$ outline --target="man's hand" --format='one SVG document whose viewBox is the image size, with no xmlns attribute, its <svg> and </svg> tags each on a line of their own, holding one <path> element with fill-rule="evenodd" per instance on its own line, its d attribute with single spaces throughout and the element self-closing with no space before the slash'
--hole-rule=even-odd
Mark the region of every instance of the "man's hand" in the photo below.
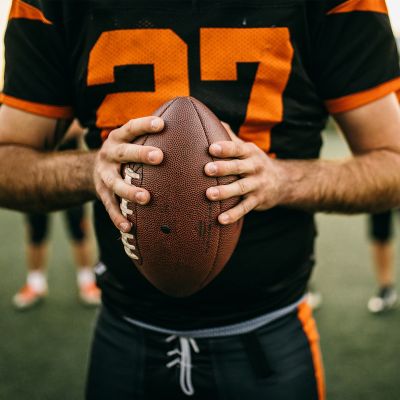
<svg viewBox="0 0 400 400">
<path fill-rule="evenodd" d="M 271 159 L 253 144 L 243 142 L 230 133 L 233 141 L 214 143 L 209 150 L 213 156 L 227 160 L 218 160 L 205 166 L 206 175 L 212 176 L 239 175 L 240 179 L 231 184 L 209 188 L 206 196 L 211 200 L 221 200 L 236 196 L 242 196 L 243 200 L 235 207 L 219 216 L 220 223 L 225 224 L 233 223 L 251 210 L 263 210 L 279 205 L 306 210 L 311 212 L 320 211 L 353 213 L 362 212 L 377 212 L 400 206 L 400 115 L 398 101 L 393 93 L 383 98 L 353 110 L 334 116 L 342 129 L 353 153 L 353 157 L 340 160 L 279 160 Z"/>
<path fill-rule="evenodd" d="M 219 215 L 218 219 L 221 224 L 230 224 L 236 221 L 252 210 L 264 210 L 273 207 L 279 203 L 282 191 L 284 178 L 282 171 L 277 162 L 269 157 L 258 147 L 252 143 L 247 143 L 238 138 L 231 130 L 229 125 L 223 123 L 233 141 L 223 141 L 212 144 L 209 149 L 210 154 L 218 158 L 227 158 L 230 160 L 220 160 L 206 164 L 205 171 L 208 176 L 216 176 L 239 175 L 239 179 L 231 184 L 211 187 L 207 190 L 206 194 L 209 199 L 214 201 L 223 200 L 233 197 L 242 197 L 242 201 L 235 207 Z"/>
<path fill-rule="evenodd" d="M 148 203 L 150 199 L 150 193 L 144 189 L 135 187 L 124 182 L 120 174 L 121 163 L 134 162 L 155 165 L 160 164 L 163 158 L 163 154 L 161 150 L 155 147 L 132 144 L 130 143 L 140 135 L 159 132 L 163 129 L 164 123 L 162 119 L 157 117 L 145 117 L 131 120 L 121 127 L 112 131 L 97 154 L 94 167 L 93 176 L 96 191 L 98 196 L 103 203 L 114 224 L 120 231 L 127 232 L 131 231 L 131 224 L 121 213 L 119 205 L 115 195 L 116 195 L 129 201 L 143 205 Z"/>
</svg>

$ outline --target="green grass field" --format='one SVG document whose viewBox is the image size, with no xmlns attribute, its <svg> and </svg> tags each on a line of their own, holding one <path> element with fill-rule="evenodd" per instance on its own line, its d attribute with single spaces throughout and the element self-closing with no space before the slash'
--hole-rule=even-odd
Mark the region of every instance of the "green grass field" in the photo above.
<svg viewBox="0 0 400 400">
<path fill-rule="evenodd" d="M 56 215 L 53 222 L 53 242 L 49 273 L 50 294 L 45 304 L 29 312 L 15 312 L 11 305 L 11 297 L 24 280 L 24 233 L 22 216 L 16 213 L 0 210 L 0 400 L 78 400 L 83 398 L 86 363 L 96 311 L 84 308 L 77 302 L 74 268 L 60 215 Z M 314 280 L 324 297 L 323 307 L 315 314 L 319 325 L 326 372 L 328 400 L 400 400 L 400 309 L 379 317 L 370 315 L 366 309 L 366 302 L 375 289 L 375 285 L 366 237 L 365 215 L 353 217 L 330 215 L 318 215 L 319 235 L 317 250 L 318 262 L 315 273 Z M 337 157 L 345 153 L 344 144 L 338 136 L 331 134 L 326 138 L 328 145 L 324 154 L 331 157 Z"/>
</svg>

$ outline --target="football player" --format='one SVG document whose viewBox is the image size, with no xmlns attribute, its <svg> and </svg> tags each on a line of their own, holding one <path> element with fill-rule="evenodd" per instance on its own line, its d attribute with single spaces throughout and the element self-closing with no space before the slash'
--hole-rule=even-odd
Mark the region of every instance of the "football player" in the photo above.
<svg viewBox="0 0 400 400">
<path fill-rule="evenodd" d="M 199 399 L 323 399 L 325 391 L 318 335 L 312 315 L 303 298 L 314 263 L 314 211 L 351 213 L 382 210 L 400 204 L 400 112 L 394 92 L 400 89 L 400 77 L 397 52 L 384 0 L 220 0 L 188 0 L 86 1 L 14 0 L 6 34 L 6 60 L 5 83 L 0 114 L 0 205 L 30 211 L 57 209 L 97 198 L 94 206 L 96 230 L 102 259 L 97 269 L 104 304 L 95 331 L 86 395 L 87 399 L 177 399 L 189 396 Z M 234 184 L 209 188 L 206 194 L 211 201 L 242 195 L 241 204 L 218 216 L 220 224 L 230 224 L 244 216 L 244 225 L 237 249 L 221 274 L 203 290 L 185 299 L 170 298 L 153 287 L 132 264 L 118 240 L 119 232 L 131 232 L 131 223 L 121 214 L 116 196 L 145 206 L 150 201 L 150 192 L 125 184 L 120 175 L 120 164 L 129 161 L 158 165 L 164 156 L 158 148 L 130 144 L 137 136 L 162 130 L 163 120 L 149 115 L 172 97 L 190 95 L 202 101 L 239 136 L 235 141 L 213 143 L 208 151 L 221 160 L 205 165 L 205 173 L 211 176 L 240 175 Z M 43 148 L 57 145 L 59 128 L 73 116 L 89 129 L 87 140 L 92 152 L 46 153 Z M 341 160 L 320 160 L 321 133 L 331 113 L 344 132 L 354 157 Z"/>
<path fill-rule="evenodd" d="M 46 265 L 48 253 L 48 246 L 49 224 L 50 215 L 45 213 L 28 213 L 26 217 L 27 237 L 26 254 L 28 270 L 25 284 L 13 297 L 13 305 L 20 310 L 26 310 L 40 303 L 48 295 L 48 288 L 46 272 Z M 88 235 L 88 220 L 83 204 L 68 208 L 64 213 L 71 242 L 71 246 L 77 268 L 76 273 L 79 300 L 85 305 L 95 306 L 100 304 L 100 291 L 96 285 L 92 264 L 92 252 Z M 69 128 L 62 143 L 57 149 L 61 151 L 81 149 L 80 142 L 84 132 L 78 123 L 74 122 Z"/>
<path fill-rule="evenodd" d="M 394 252 L 392 240 L 393 235 L 392 220 L 392 210 L 387 211 L 370 215 L 368 219 L 369 225 L 369 235 L 371 242 L 371 250 L 374 267 L 379 288 L 377 294 L 370 298 L 367 304 L 368 310 L 372 313 L 380 313 L 392 309 L 396 305 L 398 297 L 395 287 L 395 273 Z"/>
</svg>

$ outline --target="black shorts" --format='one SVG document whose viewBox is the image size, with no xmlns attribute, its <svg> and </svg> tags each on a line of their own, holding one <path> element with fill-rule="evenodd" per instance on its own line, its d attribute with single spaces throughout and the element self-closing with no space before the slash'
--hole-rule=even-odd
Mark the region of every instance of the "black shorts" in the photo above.
<svg viewBox="0 0 400 400">
<path fill-rule="evenodd" d="M 393 233 L 392 214 L 392 210 L 384 212 L 375 214 L 370 214 L 369 219 L 369 235 L 371 239 L 380 242 L 386 242 L 392 239 Z"/>
<path fill-rule="evenodd" d="M 46 241 L 48 234 L 50 214 L 42 213 L 28 213 L 26 217 L 28 228 L 28 239 L 31 244 L 39 245 Z M 85 214 L 84 206 L 77 206 L 65 210 L 65 217 L 70 238 L 76 242 L 81 242 L 86 237 Z"/>
<path fill-rule="evenodd" d="M 179 362 L 169 368 L 168 363 L 174 364 L 174 358 L 182 357 L 183 346 L 179 337 L 168 341 L 168 335 L 158 333 L 134 326 L 103 307 L 98 320 L 92 347 L 86 394 L 86 400 L 139 400 L 146 399 L 163 400 L 196 399 L 212 400 L 223 399 L 254 400 L 258 399 L 281 400 L 324 400 L 324 381 L 322 363 L 319 348 L 319 339 L 314 320 L 308 306 L 303 302 L 298 310 L 262 327 L 251 333 L 219 338 L 195 339 L 199 352 L 191 351 L 191 360 L 190 379 L 184 374 L 182 383 L 181 368 Z M 184 394 L 182 384 L 187 388 L 189 379 L 195 393 L 190 396 Z M 174 352 L 175 348 L 182 353 Z"/>
</svg>

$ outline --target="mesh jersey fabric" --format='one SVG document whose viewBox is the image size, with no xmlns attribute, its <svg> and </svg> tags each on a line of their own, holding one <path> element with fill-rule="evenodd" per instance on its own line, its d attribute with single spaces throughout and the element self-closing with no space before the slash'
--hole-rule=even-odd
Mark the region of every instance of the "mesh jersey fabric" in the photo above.
<svg viewBox="0 0 400 400">
<path fill-rule="evenodd" d="M 318 157 L 322 143 L 321 134 L 329 114 L 351 110 L 400 89 L 398 56 L 384 1 L 354 0 L 251 0 L 191 1 L 187 0 L 79 1 L 14 0 L 6 35 L 6 62 L 4 91 L 1 97 L 3 103 L 31 112 L 56 118 L 78 117 L 82 125 L 89 128 L 88 143 L 93 149 L 102 145 L 101 133 L 125 123 L 128 119 L 150 114 L 164 102 L 178 95 L 191 95 L 203 102 L 244 139 L 255 143 L 272 156 L 282 159 L 309 159 Z M 252 212 L 246 216 L 240 241 L 231 259 L 221 274 L 203 290 L 185 299 L 173 299 L 162 294 L 142 277 L 124 253 L 119 234 L 98 201 L 95 205 L 95 223 L 102 260 L 108 270 L 99 278 L 107 306 L 133 318 L 157 325 L 179 329 L 194 329 L 233 323 L 283 307 L 297 300 L 304 292 L 314 262 L 313 253 L 315 230 L 313 214 L 279 207 L 263 212 Z"/>
</svg>

